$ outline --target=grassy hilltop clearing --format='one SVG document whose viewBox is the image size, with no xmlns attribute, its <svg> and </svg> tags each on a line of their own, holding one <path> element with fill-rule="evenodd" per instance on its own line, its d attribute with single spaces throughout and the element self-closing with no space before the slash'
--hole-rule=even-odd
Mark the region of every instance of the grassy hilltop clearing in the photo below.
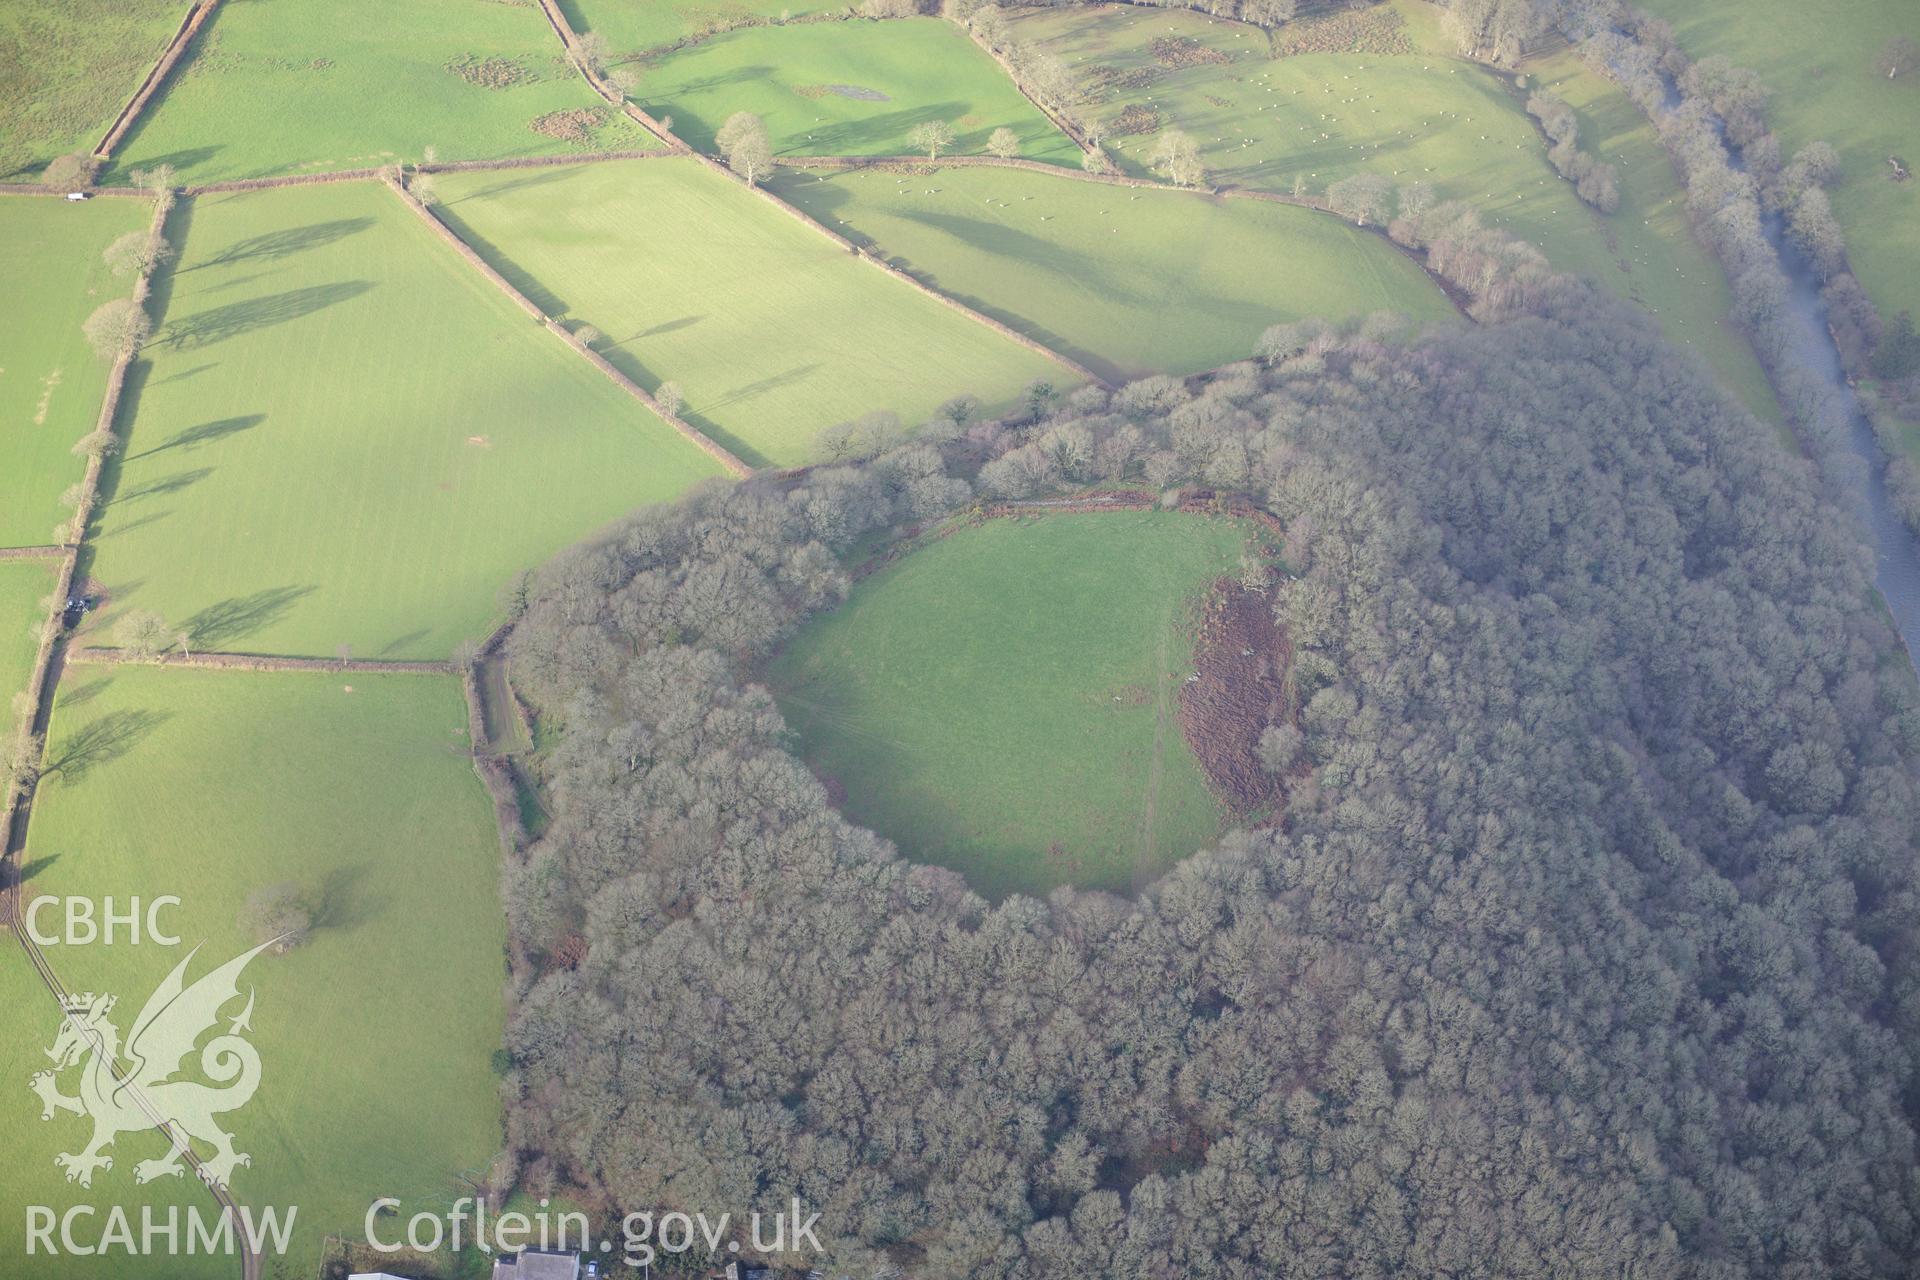
<svg viewBox="0 0 1920 1280">
<path fill-rule="evenodd" d="M 1392 310 L 1422 321 L 1443 321 L 1455 314 L 1440 289 L 1387 240 L 1311 210 L 1262 202 L 1157 191 L 1130 191 L 1027 171 L 950 167 L 930 174 L 781 172 L 772 184 L 777 193 L 833 229 L 875 247 L 920 278 L 1118 382 L 1153 373 L 1191 374 L 1247 357 L 1264 327 L 1315 315 L 1345 318 Z"/>
<path fill-rule="evenodd" d="M 66 0 L 54 5 L 27 0 L 5 0 L 0 3 L 0 181 L 23 180 L 59 154 L 92 148 L 142 81 L 189 7 L 183 0 Z"/>
<path fill-rule="evenodd" d="M 543 307 L 599 330 L 605 357 L 647 388 L 674 380 L 685 395 L 684 417 L 751 462 L 791 465 L 816 459 L 815 435 L 828 426 L 874 411 L 894 411 L 911 427 L 952 396 L 968 392 L 993 405 L 1011 402 L 1035 379 L 1070 386 L 1073 377 L 1058 364 L 856 260 L 831 242 L 690 159 L 622 162 L 520 175 L 444 175 L 437 183 L 447 220 Z"/>
<path fill-rule="evenodd" d="M 1340 180 L 1362 173 L 1431 185 L 1438 199 L 1459 199 L 1480 210 L 1485 221 L 1539 247 L 1557 269 L 1588 276 L 1658 315 L 1670 339 L 1698 350 L 1728 387 L 1764 418 L 1778 418 L 1764 374 L 1729 316 L 1730 299 L 1719 266 L 1691 236 L 1671 166 L 1626 98 L 1564 56 L 1536 68 L 1577 108 L 1589 108 L 1580 144 L 1621 166 L 1621 208 L 1606 216 L 1582 203 L 1546 159 L 1546 144 L 1522 106 L 1526 95 L 1478 64 L 1451 55 L 1425 6 L 1409 2 L 1366 11 L 1373 52 L 1299 52 L 1277 57 L 1259 29 L 1183 11 L 1123 5 L 1026 11 L 1010 25 L 1013 39 L 1056 57 L 1072 72 L 1087 100 L 1079 110 L 1100 123 L 1106 146 L 1125 171 L 1146 177 L 1162 134 L 1177 127 L 1196 140 L 1212 183 L 1318 195 Z M 1278 49 L 1317 44 L 1284 28 L 1273 37 Z"/>
<path fill-rule="evenodd" d="M 144 230 L 153 218 L 151 204 L 136 200 L 97 200 L 77 206 L 47 197 L 0 200 L 0 297 L 10 302 L 0 309 L 0 467 L 0 547 L 33 546 L 53 542 L 55 526 L 72 515 L 60 501 L 62 493 L 80 480 L 86 464 L 71 452 L 75 442 L 94 429 L 109 365 L 88 344 L 81 327 L 97 306 L 130 293 L 131 281 L 111 273 L 101 254 L 118 236 Z"/>
<path fill-rule="evenodd" d="M 432 147 L 443 160 L 516 157 L 597 149 L 651 149 L 652 139 L 598 98 L 568 63 L 536 7 L 469 0 L 410 0 L 402 5 L 370 0 L 244 0 L 222 5 L 115 158 L 115 173 L 167 162 L 189 183 L 377 166 L 399 160 L 419 161 Z"/>
<path fill-rule="evenodd" d="M 843 606 L 803 630 L 772 669 L 773 688 L 810 766 L 845 789 L 844 812 L 927 860 L 956 868 L 983 894 L 1043 894 L 1058 883 L 1128 891 L 1213 839 L 1225 817 L 1175 722 L 1175 700 L 1191 665 L 1192 633 L 1207 586 L 1236 565 L 1247 536 L 1236 524 L 1163 511 L 992 520 L 928 545 L 861 583 Z"/>
<path fill-rule="evenodd" d="M 1022 157 L 1078 166 L 1080 150 L 1019 92 L 993 60 L 954 24 L 933 18 L 874 21 L 857 20 L 749 28 L 714 36 L 689 47 L 635 64 L 641 73 L 638 97 L 653 112 L 673 115 L 678 133 L 696 146 L 710 149 L 714 132 L 734 111 L 753 111 L 764 119 L 779 155 L 900 155 L 917 151 L 908 136 L 915 125 L 940 120 L 955 128 L 954 151 L 980 153 L 995 128 L 1008 127 L 1018 135 Z"/>
<path fill-rule="evenodd" d="M 196 945 L 192 979 L 260 941 L 241 920 L 250 896 L 290 881 L 312 905 L 311 940 L 285 954 L 256 957 L 243 976 L 256 993 L 252 1040 L 263 1062 L 259 1093 L 224 1122 L 254 1162 L 234 1173 L 233 1192 L 246 1205 L 300 1206 L 290 1265 L 306 1265 L 329 1232 L 359 1233 L 367 1204 L 382 1194 L 448 1204 L 500 1149 L 499 1109 L 488 1056 L 499 1042 L 502 922 L 496 885 L 497 843 L 486 798 L 465 757 L 466 711 L 452 678 L 84 668 L 67 671 L 27 858 L 31 892 L 104 898 L 177 894 L 180 945 L 48 947 L 69 989 L 119 993 L 118 1026 L 124 1036 L 147 993 Z M 9 1004 L 19 1012 L 0 1063 L 19 1094 L 5 1111 L 8 1153 L 0 1191 L 9 1205 L 128 1204 L 208 1198 L 187 1179 L 135 1185 L 134 1164 L 165 1152 L 152 1133 L 124 1134 L 90 1190 L 66 1184 L 52 1156 L 82 1146 L 89 1128 L 70 1114 L 44 1124 L 24 1085 L 59 1024 L 51 996 L 21 989 L 30 970 L 16 957 L 5 966 Z M 127 1261 L 116 1274 L 158 1280 L 232 1276 L 234 1262 L 162 1258 Z M 19 1257 L 23 1222 L 17 1212 L 0 1219 L 0 1256 Z M 74 1259 L 34 1275 L 98 1276 L 98 1263 Z"/>
<path fill-rule="evenodd" d="M 184 205 L 171 224 L 185 251 L 156 303 L 162 321 L 121 406 L 127 451 L 110 471 L 93 539 L 91 569 L 119 608 L 151 609 L 195 637 L 195 647 L 315 656 L 439 659 L 488 628 L 505 581 L 633 506 L 674 496 L 718 466 L 516 309 L 378 183 L 354 183 L 199 198 Z"/>
<path fill-rule="evenodd" d="M 1889 320 L 1902 310 L 1920 311 L 1920 180 L 1894 181 L 1889 157 L 1899 156 L 1910 172 L 1920 165 L 1920 68 L 1909 67 L 1892 79 L 1875 65 L 1878 57 L 1899 36 L 1920 43 L 1920 8 L 1905 0 L 1851 0 L 1830 6 L 1773 0 L 1736 4 L 1719 0 L 1652 0 L 1643 7 L 1673 23 L 1679 44 L 1695 59 L 1717 54 L 1758 73 L 1770 93 L 1764 115 L 1788 156 L 1812 141 L 1827 141 L 1839 150 L 1843 172 L 1831 192 L 1832 204 L 1847 236 L 1848 255 L 1856 275 Z"/>
</svg>

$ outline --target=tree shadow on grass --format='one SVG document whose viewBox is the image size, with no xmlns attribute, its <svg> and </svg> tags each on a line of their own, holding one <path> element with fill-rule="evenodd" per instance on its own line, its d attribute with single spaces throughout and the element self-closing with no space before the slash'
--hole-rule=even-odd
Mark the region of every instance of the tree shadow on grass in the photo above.
<svg viewBox="0 0 1920 1280">
<path fill-rule="evenodd" d="M 180 351 L 204 347 L 250 332 L 299 319 L 339 303 L 355 298 L 375 287 L 372 281 L 358 280 L 304 288 L 210 308 L 169 324 L 160 341 Z"/>
<path fill-rule="evenodd" d="M 59 693 L 59 705 L 63 708 L 71 708 L 85 705 L 92 701 L 113 684 L 113 677 L 103 675 L 87 680 L 83 683 L 64 681 Z"/>
<path fill-rule="evenodd" d="M 377 904 L 360 890 L 370 868 L 366 863 L 332 869 L 323 877 L 315 891 L 312 920 L 315 929 L 349 930 L 371 922 L 380 914 Z"/>
<path fill-rule="evenodd" d="M 300 227 L 284 228 L 238 241 L 203 261 L 182 269 L 182 273 L 251 260 L 273 261 L 310 249 L 322 247 L 369 229 L 376 224 L 372 217 L 358 217 L 316 223 Z"/>
<path fill-rule="evenodd" d="M 664 322 L 638 332 L 626 339 L 612 345 L 623 346 L 629 343 L 644 340 L 694 326 L 705 319 L 705 315 L 690 315 L 673 320 Z"/>
<path fill-rule="evenodd" d="M 284 618 L 297 602 L 316 591 L 317 587 L 309 585 L 272 588 L 219 602 L 202 610 L 186 620 L 182 627 L 197 650 L 217 651 Z"/>
<path fill-rule="evenodd" d="M 784 371 L 742 385 L 703 405 L 702 409 L 709 412 L 728 405 L 747 400 L 805 381 L 822 366 L 817 362 L 797 365 Z"/>
<path fill-rule="evenodd" d="M 442 208 L 452 207 L 472 201 L 484 200 L 528 188 L 562 181 L 570 175 L 571 166 L 557 166 L 549 168 L 532 170 L 479 187 L 456 199 L 442 201 Z"/>
<path fill-rule="evenodd" d="M 94 769 L 122 758 L 171 717 L 170 713 L 128 710 L 111 712 L 95 719 L 60 741 L 44 773 L 59 774 L 66 783 L 79 783 Z"/>
<path fill-rule="evenodd" d="M 58 854 L 35 858 L 20 865 L 17 874 L 13 871 L 11 863 L 0 864 L 0 885 L 8 886 L 27 883 L 45 872 L 59 860 Z"/>
<path fill-rule="evenodd" d="M 204 444 L 212 443 L 253 429 L 265 421 L 265 414 L 250 414 L 209 421 L 177 432 L 163 443 L 141 452 L 127 455 L 125 460 L 130 462 L 172 449 L 193 450 Z"/>
<path fill-rule="evenodd" d="M 214 468 L 206 467 L 179 472 L 144 483 L 115 494 L 109 502 L 103 504 L 103 509 L 116 507 L 149 498 L 171 495 L 200 482 L 212 474 Z"/>
</svg>

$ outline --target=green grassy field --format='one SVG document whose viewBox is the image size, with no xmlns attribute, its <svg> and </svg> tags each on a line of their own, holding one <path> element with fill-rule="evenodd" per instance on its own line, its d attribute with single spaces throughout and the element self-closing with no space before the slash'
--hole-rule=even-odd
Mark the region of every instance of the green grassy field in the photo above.
<svg viewBox="0 0 1920 1280">
<path fill-rule="evenodd" d="M 830 22 L 745 29 L 724 34 L 643 64 L 638 98 L 654 113 L 672 115 L 676 132 L 695 146 L 711 151 L 714 131 L 735 111 L 750 111 L 765 119 L 776 153 L 810 155 L 897 155 L 916 151 L 907 136 L 915 124 L 938 120 L 954 125 L 957 152 L 981 152 L 995 127 L 1009 127 L 1021 138 L 1021 154 L 1032 159 L 1078 166 L 1080 150 L 1022 95 L 1001 68 L 956 25 L 933 17 L 903 20 Z"/>
<path fill-rule="evenodd" d="M 602 331 L 601 352 L 644 387 L 677 380 L 687 398 L 683 416 L 750 461 L 787 465 L 810 460 L 819 430 L 875 410 L 894 410 L 911 426 L 955 393 L 970 392 L 989 404 L 1009 402 L 1030 381 L 1043 378 L 1062 386 L 1069 376 L 1058 365 L 851 258 L 831 242 L 692 160 L 639 160 L 520 175 L 445 174 L 438 185 L 449 221 L 551 314 L 565 313 Z"/>
<path fill-rule="evenodd" d="M 1309 210 L 1267 203 L 1155 191 L 1133 192 L 1030 171 L 950 168 L 930 177 L 864 172 L 830 174 L 783 170 L 773 189 L 817 219 L 858 241 L 875 245 L 929 284 L 1077 359 L 1111 381 L 1155 373 L 1194 373 L 1246 358 L 1264 327 L 1313 315 L 1341 318 L 1389 309 L 1434 322 L 1453 316 L 1452 306 L 1421 269 L 1384 239 Z"/>
<path fill-rule="evenodd" d="M 1901 34 L 1920 42 L 1920 9 L 1908 0 L 1853 0 L 1841 5 L 1808 5 L 1769 0 L 1738 4 L 1723 0 L 1652 0 L 1644 8 L 1673 22 L 1680 45 L 1696 59 L 1718 53 L 1758 73 L 1772 93 L 1765 114 L 1788 156 L 1811 141 L 1824 140 L 1839 148 L 1844 170 L 1830 196 L 1847 237 L 1849 257 L 1856 275 L 1889 319 L 1902 309 L 1920 312 L 1920 180 L 1894 183 L 1888 156 L 1899 155 L 1910 170 L 1920 168 L 1920 75 L 1912 71 L 1893 81 L 1874 70 L 1873 60 L 1889 40 Z"/>
<path fill-rule="evenodd" d="M 1441 199 L 1459 198 L 1480 209 L 1488 222 L 1540 247 L 1558 269 L 1589 276 L 1658 315 L 1670 339 L 1696 349 L 1750 408 L 1777 422 L 1777 411 L 1757 360 L 1727 316 L 1728 292 L 1716 262 L 1690 235 L 1671 166 L 1629 102 L 1603 82 L 1559 59 L 1544 67 L 1564 97 L 1585 110 L 1582 143 L 1623 164 L 1623 203 L 1612 217 L 1583 205 L 1552 168 L 1521 96 L 1491 72 L 1442 52 L 1432 16 L 1420 5 L 1401 2 L 1410 54 L 1314 53 L 1271 59 L 1264 37 L 1252 28 L 1187 12 L 1125 7 L 1035 10 L 1013 23 L 1017 38 L 1037 43 L 1079 72 L 1096 100 L 1081 110 L 1107 124 L 1109 148 L 1125 171 L 1145 175 L 1159 132 L 1124 134 L 1120 117 L 1129 108 L 1156 113 L 1160 129 L 1179 127 L 1196 139 L 1215 183 L 1290 193 L 1298 180 L 1312 194 L 1358 172 L 1431 183 Z M 1153 41 L 1162 38 L 1188 42 L 1186 58 L 1220 58 L 1169 68 L 1155 54 Z"/>
<path fill-rule="evenodd" d="M 47 614 L 40 602 L 57 587 L 56 560 L 31 560 L 0 560 L 0 731 L 14 726 L 13 697 L 25 689 Z"/>
<path fill-rule="evenodd" d="M 500 1042 L 504 931 L 497 889 L 498 845 L 485 795 L 465 756 L 465 704 L 452 678 L 206 672 L 127 667 L 67 669 L 55 716 L 49 776 L 39 791 L 27 860 L 31 893 L 116 899 L 177 894 L 183 903 L 164 918 L 183 942 L 47 947 L 68 989 L 118 994 L 115 1022 L 124 1036 L 149 992 L 196 945 L 190 981 L 254 945 L 239 916 L 256 889 L 290 880 L 322 897 L 322 922 L 304 947 L 252 961 L 240 989 L 256 992 L 250 1039 L 262 1059 L 258 1094 L 220 1119 L 254 1163 L 235 1172 L 231 1189 L 243 1204 L 299 1207 L 285 1275 L 309 1275 L 326 1232 L 358 1232 L 368 1203 L 380 1194 L 442 1205 L 464 1191 L 456 1177 L 483 1167 L 503 1142 L 490 1055 Z M 9 1157 L 0 1173 L 0 1197 L 16 1209 L 0 1218 L 0 1257 L 21 1257 L 24 1205 L 95 1204 L 95 1234 L 109 1206 L 180 1203 L 212 1203 L 188 1178 L 135 1184 L 134 1164 L 164 1154 L 165 1143 L 151 1131 L 122 1135 L 89 1190 L 65 1183 L 53 1155 L 82 1148 L 90 1127 L 71 1114 L 43 1123 L 26 1083 L 60 1025 L 57 1009 L 10 940 L 0 961 L 0 991 L 15 1011 L 0 1063 L 13 1094 L 0 1125 Z M 232 1260 L 162 1258 L 33 1262 L 34 1277 L 116 1275 L 171 1280 L 238 1274 Z"/>
<path fill-rule="evenodd" d="M 89 568 L 113 596 L 104 623 L 128 606 L 150 609 L 193 634 L 197 648 L 333 656 L 344 646 L 364 658 L 441 657 L 487 628 L 505 580 L 638 505 L 675 496 L 718 467 L 512 305 L 382 185 L 351 183 L 198 198 L 175 216 L 186 247 L 158 302 L 163 323 L 123 401 L 124 459 L 109 470 Z"/>
<path fill-rule="evenodd" d="M 1191 660 L 1190 630 L 1209 582 L 1235 566 L 1246 534 L 1234 523 L 1168 512 L 1065 515 L 1036 520 L 994 520 L 926 546 L 862 582 L 840 609 L 811 623 L 775 662 L 769 681 L 810 765 L 845 786 L 848 817 L 897 841 L 909 858 L 954 867 L 986 895 L 1041 894 L 1062 882 L 1127 892 L 1212 840 L 1225 817 L 1180 734 L 1175 702 Z"/>
<path fill-rule="evenodd" d="M 0 181 L 21 180 L 36 173 L 49 160 L 62 153 L 91 149 L 142 81 L 189 8 L 189 0 L 65 0 L 57 6 L 23 0 L 0 0 Z"/>
<path fill-rule="evenodd" d="M 419 160 L 429 146 L 444 160 L 513 157 L 593 148 L 642 149 L 653 145 L 641 129 L 611 111 L 564 61 L 558 39 L 533 5 L 483 3 L 478 0 L 414 0 L 401 6 L 372 0 L 331 0 L 323 4 L 281 0 L 250 0 L 222 6 L 116 156 L 115 173 L 167 161 L 190 183 L 378 165 L 396 159 Z M 586 141 L 570 141 L 534 131 L 532 121 L 566 111 L 596 111 L 604 119 Z"/>
<path fill-rule="evenodd" d="M 74 443 L 94 428 L 109 367 L 84 339 L 81 325 L 96 307 L 131 290 L 131 280 L 111 274 L 100 254 L 118 235 L 147 227 L 153 207 L 144 200 L 100 199 L 78 205 L 50 198 L 10 197 L 0 200 L 0 296 L 10 304 L 0 308 L 0 547 L 41 545 L 53 541 L 55 526 L 72 513 L 58 501 L 63 491 L 81 480 L 86 464 L 70 452 Z"/>
<path fill-rule="evenodd" d="M 631 55 L 711 32 L 729 23 L 779 19 L 783 13 L 795 18 L 822 13 L 844 12 L 848 5 L 827 0 L 561 0 L 561 7 L 576 31 L 599 33 L 619 56 Z"/>
</svg>

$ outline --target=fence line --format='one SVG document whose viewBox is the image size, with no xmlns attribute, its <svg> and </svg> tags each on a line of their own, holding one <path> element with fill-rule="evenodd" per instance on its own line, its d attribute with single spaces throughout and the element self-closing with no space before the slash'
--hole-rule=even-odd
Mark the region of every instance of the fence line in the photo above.
<svg viewBox="0 0 1920 1280">
<path fill-rule="evenodd" d="M 0 561 L 51 559 L 68 554 L 72 549 L 72 544 L 51 544 L 0 549 Z"/>
</svg>

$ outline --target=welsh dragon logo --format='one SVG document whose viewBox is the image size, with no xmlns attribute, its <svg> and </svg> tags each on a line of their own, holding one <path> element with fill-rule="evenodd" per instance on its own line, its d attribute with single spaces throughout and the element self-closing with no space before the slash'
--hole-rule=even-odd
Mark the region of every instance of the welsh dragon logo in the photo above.
<svg viewBox="0 0 1920 1280">
<path fill-rule="evenodd" d="M 242 1035 L 249 1030 L 254 1001 L 251 989 L 244 1008 L 198 1050 L 198 1071 L 214 1084 L 179 1078 L 204 1033 L 217 1027 L 222 1009 L 240 996 L 238 977 L 249 961 L 274 943 L 270 941 L 243 954 L 186 986 L 184 976 L 197 947 L 171 971 L 142 1007 L 124 1041 L 111 1018 L 117 997 L 91 994 L 64 997 L 64 1022 L 53 1046 L 47 1052 L 55 1067 L 34 1074 L 29 1085 L 43 1103 L 43 1121 L 63 1110 L 92 1119 L 95 1131 L 83 1151 L 54 1156 L 68 1181 L 90 1188 L 95 1170 L 111 1170 L 114 1161 L 105 1152 L 120 1134 L 160 1127 L 172 1146 L 166 1155 L 137 1163 L 134 1178 L 140 1183 L 183 1174 L 188 1140 L 196 1140 L 215 1152 L 199 1164 L 203 1179 L 225 1186 L 236 1167 L 252 1163 L 214 1119 L 245 1104 L 256 1092 L 262 1074 L 258 1052 Z M 78 1096 L 60 1093 L 58 1074 L 79 1067 Z"/>
</svg>

